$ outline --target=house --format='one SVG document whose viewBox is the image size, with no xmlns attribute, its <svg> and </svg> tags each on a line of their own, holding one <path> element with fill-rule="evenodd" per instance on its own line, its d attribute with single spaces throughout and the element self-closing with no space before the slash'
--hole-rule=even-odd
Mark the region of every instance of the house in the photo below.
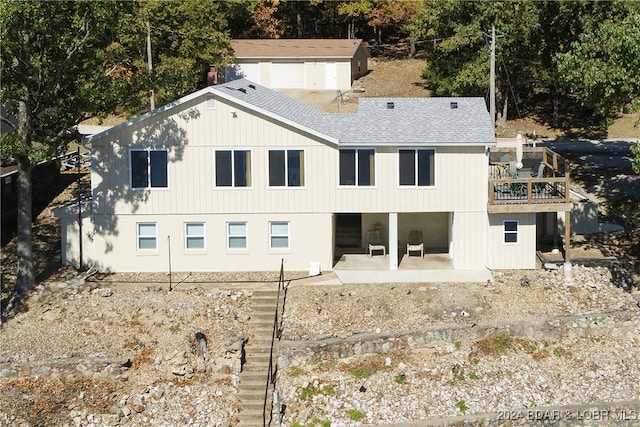
<svg viewBox="0 0 640 427">
<path fill-rule="evenodd" d="M 323 271 L 331 270 L 344 254 L 365 254 L 370 229 L 380 233 L 387 255 L 369 258 L 384 261 L 388 270 L 397 270 L 405 256 L 404 251 L 411 230 L 421 230 L 426 254 L 438 253 L 453 269 L 535 268 L 537 212 L 562 212 L 567 206 L 562 190 L 566 178 L 502 177 L 497 169 L 514 154 L 508 149 L 495 153 L 496 140 L 483 98 L 361 98 L 358 113 L 338 114 L 325 112 L 245 79 L 206 88 L 84 140 L 92 149 L 92 197 L 79 214 L 77 202 L 54 211 L 61 220 L 63 264 L 78 265 L 80 254 L 77 217 L 82 216 L 82 257 L 84 266 L 94 264 L 99 271 L 274 271 L 283 259 L 288 270 L 306 271 L 310 265 L 319 265 Z M 541 160 L 551 169 L 559 167 L 558 158 L 543 150 Z"/>
<path fill-rule="evenodd" d="M 368 51 L 361 39 L 234 39 L 231 44 L 235 54 L 235 63 L 225 69 L 225 80 L 229 81 L 244 77 L 263 86 L 274 89 L 339 90 L 345 91 L 351 89 L 352 81 L 368 73 Z"/>
</svg>

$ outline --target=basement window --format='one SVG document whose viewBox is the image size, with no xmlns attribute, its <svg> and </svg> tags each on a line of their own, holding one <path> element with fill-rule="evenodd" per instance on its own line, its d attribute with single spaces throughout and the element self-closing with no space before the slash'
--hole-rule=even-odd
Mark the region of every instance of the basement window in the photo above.
<svg viewBox="0 0 640 427">
<path fill-rule="evenodd" d="M 518 244 L 518 229 L 519 225 L 518 221 L 514 220 L 506 220 L 503 222 L 504 232 L 504 243 L 509 244 Z"/>
</svg>

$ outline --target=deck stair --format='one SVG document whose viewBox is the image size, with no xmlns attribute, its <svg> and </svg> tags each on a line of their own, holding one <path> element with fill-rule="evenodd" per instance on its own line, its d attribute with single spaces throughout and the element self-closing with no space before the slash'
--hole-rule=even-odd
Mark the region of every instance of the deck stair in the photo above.
<svg viewBox="0 0 640 427">
<path fill-rule="evenodd" d="M 248 324 L 249 338 L 245 347 L 245 362 L 239 380 L 238 392 L 241 403 L 241 410 L 238 415 L 239 420 L 238 427 L 261 427 L 270 425 L 273 393 L 274 388 L 271 381 L 267 387 L 271 346 L 273 341 L 273 366 L 272 370 L 274 373 L 278 350 L 278 340 L 274 333 L 274 323 L 278 294 L 277 290 L 254 290 L 251 299 L 251 317 Z M 278 309 L 278 316 L 281 316 L 285 292 L 281 291 Z"/>
</svg>

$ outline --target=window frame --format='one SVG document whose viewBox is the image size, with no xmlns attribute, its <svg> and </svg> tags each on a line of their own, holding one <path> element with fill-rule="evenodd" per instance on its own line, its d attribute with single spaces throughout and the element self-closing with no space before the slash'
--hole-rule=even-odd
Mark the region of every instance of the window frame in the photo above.
<svg viewBox="0 0 640 427">
<path fill-rule="evenodd" d="M 253 153 L 251 149 L 236 149 L 230 148 L 228 149 L 218 149 L 214 150 L 213 161 L 214 168 L 213 179 L 214 188 L 219 189 L 249 189 L 253 188 Z M 230 171 L 231 185 L 218 185 L 218 153 L 230 153 Z M 248 171 L 248 177 L 249 183 L 246 185 L 237 185 L 236 180 L 237 177 L 236 172 L 236 153 L 248 153 L 248 164 L 245 170 L 245 179 Z"/>
<path fill-rule="evenodd" d="M 291 232 L 290 221 L 269 221 L 269 248 L 272 250 L 290 250 Z M 273 232 L 273 225 L 281 225 L 285 224 L 287 229 L 286 230 L 286 234 L 279 234 Z M 274 238 L 281 238 L 286 236 L 286 246 L 274 246 L 273 241 L 274 243 Z"/>
<path fill-rule="evenodd" d="M 338 150 L 338 185 L 341 187 L 355 187 L 368 188 L 366 187 L 375 188 L 376 186 L 376 173 L 377 169 L 376 160 L 376 152 L 375 148 L 366 148 L 363 147 L 359 148 L 346 148 Z M 342 170 L 342 158 L 343 160 L 342 153 L 353 152 L 353 165 L 347 165 L 353 168 L 354 182 L 353 184 L 343 183 Z M 361 184 L 360 166 L 363 159 L 359 155 L 370 152 L 373 160 L 373 172 L 370 171 L 368 179 L 369 177 L 370 184 Z"/>
<path fill-rule="evenodd" d="M 130 187 L 134 190 L 164 190 L 169 189 L 169 150 L 165 148 L 131 148 L 129 151 L 129 181 Z M 134 174 L 134 154 L 139 152 L 143 152 L 146 153 L 146 169 L 145 173 L 147 182 L 145 186 L 135 186 L 134 177 L 138 174 Z M 157 153 L 160 152 L 165 152 L 164 176 L 163 177 L 167 185 L 153 185 L 154 170 L 152 157 L 151 153 Z"/>
<path fill-rule="evenodd" d="M 509 219 L 511 220 L 503 220 L 503 244 L 508 245 L 516 245 L 520 243 L 519 238 L 519 220 L 515 220 Z M 515 224 L 515 230 L 508 230 L 507 223 Z M 515 236 L 515 240 L 513 241 L 508 240 L 507 236 Z"/>
<path fill-rule="evenodd" d="M 202 251 L 206 250 L 206 223 L 203 221 L 188 221 L 184 223 L 184 245 L 185 251 L 193 252 L 198 251 Z M 192 235 L 189 234 L 189 225 L 202 225 L 202 234 L 198 234 Z M 189 243 L 190 239 L 202 239 L 202 247 L 189 247 Z"/>
<path fill-rule="evenodd" d="M 431 188 L 436 187 L 436 175 L 435 171 L 436 167 L 436 150 L 433 148 L 399 148 L 397 152 L 398 154 L 398 186 L 402 188 L 410 187 Z M 403 168 L 401 163 L 402 159 L 402 154 L 408 152 L 413 152 L 413 184 L 407 184 L 403 183 Z M 434 160 L 430 163 L 431 168 L 427 170 L 429 172 L 427 177 L 429 180 L 429 184 L 420 184 L 421 179 L 420 156 L 420 152 L 431 153 L 431 155 L 427 157 L 427 161 L 430 157 Z"/>
<path fill-rule="evenodd" d="M 227 250 L 234 251 L 244 251 L 248 250 L 249 245 L 248 236 L 248 221 L 226 221 L 226 240 Z M 231 242 L 231 238 L 244 238 L 245 247 L 232 247 Z M 231 234 L 231 227 L 234 225 L 244 225 L 244 234 Z"/>
<path fill-rule="evenodd" d="M 144 252 L 158 252 L 158 229 L 157 222 L 136 222 L 136 247 L 137 251 Z M 151 226 L 152 224 L 154 232 L 152 238 L 151 235 L 142 234 L 140 226 Z M 154 244 L 153 248 L 149 247 L 149 248 L 141 246 L 141 240 L 147 240 L 149 241 L 153 240 Z"/>
<path fill-rule="evenodd" d="M 297 189 L 306 187 L 306 157 L 304 149 L 296 148 L 281 148 L 279 149 L 271 149 L 267 150 L 267 184 L 268 188 L 288 188 Z M 284 185 L 272 185 L 272 163 L 271 154 L 276 152 L 284 152 L 284 158 L 283 171 L 284 177 Z M 299 185 L 290 185 L 290 169 L 289 164 L 290 160 L 289 156 L 289 152 L 296 152 L 300 154 L 298 159 L 300 172 L 298 177 Z"/>
</svg>

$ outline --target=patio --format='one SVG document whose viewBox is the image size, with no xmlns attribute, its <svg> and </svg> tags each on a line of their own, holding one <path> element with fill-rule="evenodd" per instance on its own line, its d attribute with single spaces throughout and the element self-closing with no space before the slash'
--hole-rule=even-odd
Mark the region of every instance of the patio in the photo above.
<svg viewBox="0 0 640 427">
<path fill-rule="evenodd" d="M 397 270 L 389 270 L 389 256 L 377 255 L 370 257 L 366 254 L 343 254 L 334 266 L 334 272 L 342 284 L 352 283 L 485 283 L 492 278 L 490 270 L 455 270 L 451 259 L 447 253 L 429 253 L 422 258 L 418 256 L 407 257 L 404 253 L 400 256 L 401 260 Z"/>
</svg>

